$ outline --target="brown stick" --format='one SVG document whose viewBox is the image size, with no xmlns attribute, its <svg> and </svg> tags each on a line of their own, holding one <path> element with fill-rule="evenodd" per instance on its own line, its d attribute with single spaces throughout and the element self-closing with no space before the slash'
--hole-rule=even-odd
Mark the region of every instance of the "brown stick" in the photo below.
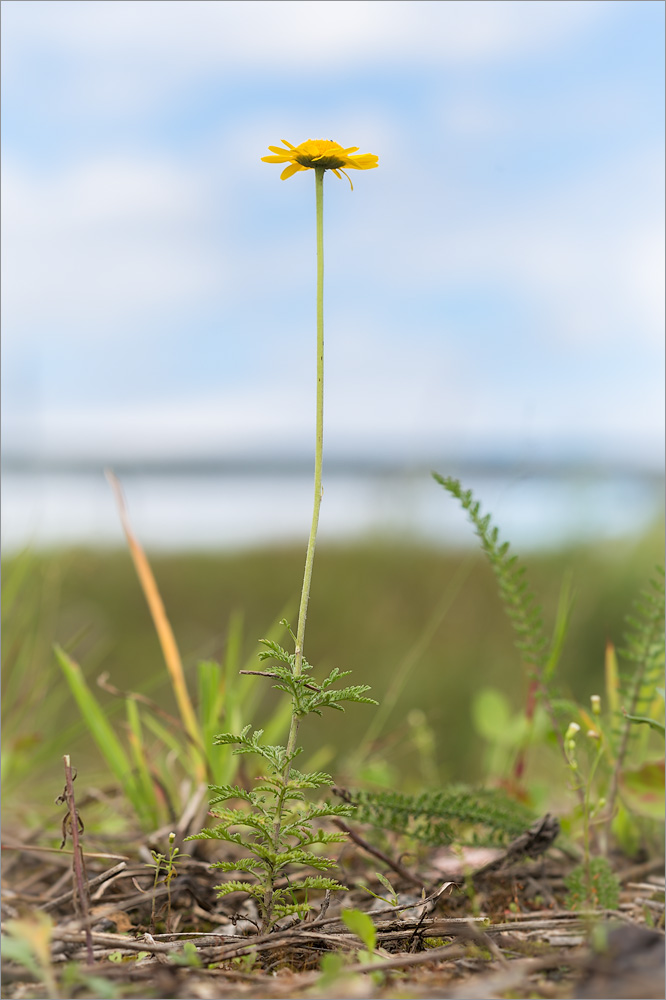
<svg viewBox="0 0 666 1000">
<path fill-rule="evenodd" d="M 106 881 L 113 878 L 128 867 L 124 860 L 117 865 L 98 875 L 88 881 L 88 891 L 94 886 L 102 884 Z M 72 889 L 54 899 L 48 901 L 40 906 L 41 910 L 48 911 L 55 909 L 64 903 L 67 902 L 74 896 L 75 890 Z"/>
<path fill-rule="evenodd" d="M 76 809 L 73 787 L 73 777 L 70 756 L 64 754 L 65 786 L 64 797 L 68 810 L 68 815 L 65 819 L 64 826 L 64 833 L 66 838 L 67 828 L 69 824 L 72 841 L 73 851 L 73 866 L 79 903 L 82 916 L 85 922 L 86 947 L 88 964 L 92 965 L 94 961 L 89 915 L 89 905 L 87 887 L 85 881 L 85 876 L 83 856 L 79 835 L 83 828 Z"/>
<path fill-rule="evenodd" d="M 429 962 L 454 960 L 464 957 L 467 953 L 467 947 L 449 944 L 444 946 L 432 948 L 419 953 L 402 955 L 383 960 L 379 960 L 374 963 L 361 963 L 349 966 L 344 971 L 348 973 L 369 973 L 379 971 L 384 971 L 425 964 Z"/>
</svg>

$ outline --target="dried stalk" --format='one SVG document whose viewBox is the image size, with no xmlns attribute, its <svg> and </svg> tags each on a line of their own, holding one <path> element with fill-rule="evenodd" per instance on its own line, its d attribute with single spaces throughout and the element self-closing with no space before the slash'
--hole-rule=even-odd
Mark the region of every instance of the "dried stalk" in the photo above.
<svg viewBox="0 0 666 1000">
<path fill-rule="evenodd" d="M 65 845 L 68 833 L 71 837 L 73 850 L 73 869 L 77 896 L 85 931 L 87 959 L 90 966 L 94 962 L 89 914 L 89 904 L 88 889 L 86 881 L 84 860 L 80 839 L 84 826 L 77 812 L 73 788 L 73 782 L 75 775 L 72 770 L 70 755 L 64 755 L 65 787 L 63 794 L 59 796 L 56 803 L 66 803 L 68 811 L 63 820 L 63 838 L 61 849 Z"/>
</svg>

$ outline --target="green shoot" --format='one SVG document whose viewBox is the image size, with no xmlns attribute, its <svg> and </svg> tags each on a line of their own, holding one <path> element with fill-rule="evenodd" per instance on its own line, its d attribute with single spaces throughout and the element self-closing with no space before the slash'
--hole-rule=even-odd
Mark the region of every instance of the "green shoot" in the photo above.
<svg viewBox="0 0 666 1000">
<path fill-rule="evenodd" d="M 620 783 L 621 773 L 631 746 L 632 736 L 637 730 L 636 722 L 647 721 L 648 712 L 657 695 L 658 685 L 663 681 L 664 661 L 664 588 L 663 569 L 658 568 L 658 573 L 636 603 L 633 614 L 626 617 L 628 629 L 625 635 L 625 647 L 619 652 L 623 667 L 616 672 L 616 724 L 612 742 L 616 752 L 616 756 L 608 804 L 608 826 L 612 822 Z M 663 735 L 663 727 L 653 720 L 647 723 Z"/>
<path fill-rule="evenodd" d="M 262 933 L 269 931 L 281 917 L 293 914 L 304 915 L 310 908 L 308 894 L 310 890 L 339 890 L 345 888 L 335 880 L 323 875 L 302 875 L 304 867 L 325 872 L 336 866 L 333 860 L 318 853 L 320 846 L 345 840 L 345 834 L 314 829 L 314 822 L 330 816 L 349 816 L 354 809 L 347 804 L 310 804 L 305 802 L 305 792 L 334 784 L 332 777 L 324 772 L 302 773 L 292 766 L 302 749 L 262 743 L 263 730 L 253 730 L 248 724 L 239 734 L 225 733 L 215 737 L 215 745 L 234 746 L 235 755 L 251 754 L 261 758 L 265 773 L 256 780 L 254 791 L 231 785 L 212 786 L 211 812 L 221 823 L 189 839 L 221 840 L 242 846 L 249 854 L 233 861 L 216 862 L 213 867 L 227 873 L 247 873 L 253 880 L 230 880 L 216 887 L 220 896 L 242 891 L 255 899 L 260 913 Z M 260 673 L 279 681 L 274 686 L 290 696 L 292 718 L 300 719 L 309 714 L 320 715 L 324 707 L 342 711 L 341 702 L 375 703 L 366 697 L 367 685 L 332 687 L 336 682 L 347 674 L 335 668 L 319 685 L 311 679 L 312 666 L 302 657 L 302 673 L 296 677 L 293 669 L 296 657 L 271 640 L 263 640 L 265 648 L 260 657 L 271 661 L 271 669 Z M 299 875 L 286 874 L 291 865 L 299 869 Z M 239 802 L 235 808 L 220 804 L 230 801 Z M 286 886 L 276 884 L 287 876 Z"/>
<path fill-rule="evenodd" d="M 154 876 L 150 926 L 153 934 L 155 930 L 156 908 L 156 893 L 162 872 L 164 873 L 161 879 L 167 890 L 167 906 L 166 929 L 169 933 L 171 910 L 171 882 L 177 875 L 177 864 L 180 859 L 190 855 L 182 854 L 175 844 L 176 836 L 173 832 L 169 834 L 168 853 L 165 855 L 151 849 L 153 863 L 147 863 L 147 866 L 154 869 Z"/>
<path fill-rule="evenodd" d="M 502 603 L 515 633 L 515 641 L 530 681 L 526 711 L 528 722 L 532 723 L 536 706 L 536 695 L 540 696 L 565 761 L 566 753 L 555 710 L 546 682 L 551 676 L 562 646 L 569 613 L 570 599 L 567 588 L 563 590 L 555 633 L 550 652 L 544 631 L 540 608 L 536 602 L 525 578 L 525 568 L 519 564 L 517 555 L 509 555 L 509 542 L 500 542 L 498 527 L 492 525 L 490 514 L 481 515 L 481 504 L 475 500 L 471 490 L 464 490 L 458 480 L 433 473 L 433 478 L 458 500 L 472 522 L 496 578 Z M 521 778 L 524 766 L 524 754 L 520 753 L 514 771 L 517 780 Z"/>
<path fill-rule="evenodd" d="M 342 793 L 345 799 L 356 808 L 355 817 L 359 822 L 406 835 L 422 843 L 434 846 L 466 843 L 470 844 L 499 846 L 507 843 L 524 831 L 535 819 L 530 811 L 500 790 L 467 787 L 462 785 L 449 785 L 441 789 L 413 795 L 391 791 Z"/>
<path fill-rule="evenodd" d="M 379 895 L 366 886 L 359 886 L 365 891 L 375 898 L 393 907 L 397 907 L 399 902 L 398 895 L 388 879 L 383 874 L 376 872 L 375 876 L 382 884 L 386 890 L 388 895 L 384 896 Z"/>
</svg>

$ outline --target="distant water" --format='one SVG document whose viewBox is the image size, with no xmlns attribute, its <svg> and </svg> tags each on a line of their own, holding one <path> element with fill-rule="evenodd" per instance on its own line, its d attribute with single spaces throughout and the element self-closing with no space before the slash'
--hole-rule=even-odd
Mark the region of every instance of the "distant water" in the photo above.
<svg viewBox="0 0 666 1000">
<path fill-rule="evenodd" d="M 237 548 L 295 541 L 306 544 L 311 515 L 312 487 L 311 474 L 295 473 L 282 475 L 272 471 L 252 474 L 182 474 L 130 472 L 121 477 L 134 530 L 146 547 L 165 550 Z M 499 526 L 502 536 L 519 548 L 552 547 L 575 541 L 596 541 L 640 533 L 662 516 L 663 492 L 657 477 L 625 475 L 528 476 L 475 473 L 463 478 Z M 427 474 L 369 474 L 337 472 L 325 478 L 319 537 L 323 540 L 353 540 L 370 536 L 464 547 L 475 542 L 472 528 L 452 497 Z M 2 476 L 2 542 L 5 553 L 30 544 L 36 547 L 76 545 L 104 546 L 125 544 L 112 494 L 101 472 L 65 472 L 9 469 Z"/>
</svg>

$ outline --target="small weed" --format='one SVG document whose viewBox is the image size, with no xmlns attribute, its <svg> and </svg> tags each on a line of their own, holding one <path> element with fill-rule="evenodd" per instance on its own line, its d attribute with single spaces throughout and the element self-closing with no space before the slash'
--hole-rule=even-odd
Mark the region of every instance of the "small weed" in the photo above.
<svg viewBox="0 0 666 1000">
<path fill-rule="evenodd" d="M 386 953 L 377 949 L 377 931 L 369 914 L 356 909 L 344 909 L 341 914 L 342 920 L 349 930 L 360 939 L 365 947 L 357 952 L 357 961 L 365 966 L 381 961 L 386 957 Z M 381 985 L 384 977 L 381 973 L 371 973 L 371 978 L 376 985 Z"/>
<path fill-rule="evenodd" d="M 213 867 L 225 872 L 247 872 L 255 878 L 254 882 L 231 880 L 216 887 L 220 896 L 243 891 L 256 900 L 261 916 L 262 933 L 272 928 L 276 920 L 291 914 L 303 915 L 311 908 L 306 895 L 311 889 L 338 890 L 345 888 L 335 880 L 324 876 L 290 877 L 285 888 L 277 888 L 276 883 L 290 865 L 304 866 L 325 872 L 334 867 L 336 862 L 310 849 L 322 845 L 344 841 L 346 834 L 314 830 L 313 821 L 330 816 L 348 816 L 354 810 L 347 804 L 306 805 L 304 792 L 333 784 L 333 779 L 325 772 L 302 773 L 291 766 L 302 751 L 293 745 L 281 746 L 261 743 L 262 730 L 251 732 L 251 726 L 247 726 L 238 734 L 224 733 L 215 738 L 216 745 L 236 745 L 235 754 L 254 754 L 261 758 L 267 773 L 257 780 L 253 792 L 237 786 L 212 786 L 211 813 L 221 821 L 216 827 L 206 829 L 189 840 L 220 840 L 243 846 L 251 855 L 231 861 L 216 862 Z M 290 694 L 293 717 L 296 721 L 309 714 L 320 714 L 323 707 L 342 710 L 341 701 L 372 703 L 365 695 L 368 686 L 349 686 L 336 689 L 331 685 L 345 675 L 335 668 L 320 685 L 309 681 L 310 664 L 302 658 L 300 675 L 295 673 L 295 654 L 290 654 L 275 643 L 266 640 L 267 656 L 274 661 L 269 675 L 280 680 L 276 687 Z M 219 804 L 234 799 L 243 805 L 237 808 L 221 808 Z M 238 831 L 243 827 L 251 831 L 251 837 Z"/>
<path fill-rule="evenodd" d="M 385 903 L 390 906 L 397 907 L 399 903 L 398 895 L 387 878 L 380 873 L 375 873 L 376 878 L 383 884 L 387 891 L 388 896 L 382 896 L 377 894 L 365 885 L 361 886 L 361 888 L 375 898 Z"/>
<path fill-rule="evenodd" d="M 605 823 L 607 833 L 616 815 L 617 799 L 621 796 L 625 810 L 644 811 L 656 819 L 663 819 L 664 760 L 646 761 L 643 741 L 641 766 L 633 771 L 627 768 L 628 755 L 637 741 L 633 738 L 637 729 L 653 730 L 663 737 L 663 724 L 656 714 L 664 712 L 660 687 L 664 664 L 664 588 L 661 568 L 627 620 L 628 627 L 620 670 L 613 647 L 607 647 L 605 665 L 608 718 L 602 718 L 601 697 L 592 694 L 590 712 L 556 693 L 554 682 L 555 670 L 560 659 L 568 626 L 571 598 L 565 585 L 552 640 L 547 642 L 541 613 L 515 555 L 509 555 L 509 542 L 500 542 L 498 529 L 492 525 L 490 515 L 482 516 L 479 502 L 453 478 L 433 477 L 466 509 L 497 579 L 500 597 L 516 636 L 516 644 L 526 669 L 528 685 L 524 732 L 529 735 L 515 757 L 511 786 L 516 795 L 524 795 L 521 782 L 524 773 L 527 749 L 537 730 L 538 706 L 542 706 L 548 723 L 543 736 L 555 738 L 569 770 L 583 826 L 585 897 L 592 906 L 600 893 L 606 901 L 615 898 L 614 878 L 606 862 L 591 856 L 600 846 L 595 827 Z M 517 728 L 504 702 L 492 695 L 494 707 L 488 708 L 489 691 L 484 702 L 477 700 L 477 726 L 500 742 L 516 743 L 516 738 L 499 732 Z M 590 751 L 590 763 L 583 771 L 578 758 L 576 737 L 584 725 Z M 559 719 L 564 712 L 581 721 L 572 721 L 563 734 Z M 574 877 L 576 899 L 581 893 L 577 873 Z M 607 848 L 608 837 L 600 848 Z"/>
<path fill-rule="evenodd" d="M 568 891 L 566 902 L 567 908 L 572 910 L 583 909 L 594 909 L 598 908 L 616 910 L 619 902 L 620 884 L 607 859 L 603 857 L 594 857 L 574 868 L 565 879 L 565 885 Z"/>
<path fill-rule="evenodd" d="M 170 927 L 171 905 L 171 882 L 177 875 L 177 863 L 184 857 L 190 857 L 186 854 L 182 854 L 175 844 L 176 835 L 172 831 L 169 835 L 169 842 L 167 856 L 151 849 L 153 862 L 146 865 L 155 869 L 151 913 L 151 931 L 155 931 L 156 905 L 156 890 L 160 881 L 167 887 L 167 906 L 166 929 L 168 934 Z M 161 879 L 162 872 L 164 873 Z"/>
<path fill-rule="evenodd" d="M 191 941 L 184 941 L 181 952 L 171 955 L 171 961 L 177 965 L 193 968 L 197 968 L 202 967 L 202 962 L 197 950 L 196 945 Z"/>
</svg>

